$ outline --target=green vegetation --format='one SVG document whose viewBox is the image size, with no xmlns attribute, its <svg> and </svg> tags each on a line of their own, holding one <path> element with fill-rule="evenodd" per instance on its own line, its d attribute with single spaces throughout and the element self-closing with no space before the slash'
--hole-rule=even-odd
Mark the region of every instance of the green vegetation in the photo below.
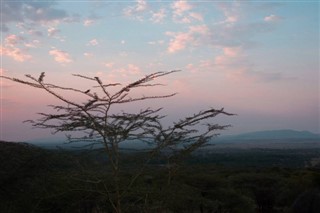
<svg viewBox="0 0 320 213">
<path fill-rule="evenodd" d="M 123 212 L 241 212 L 245 213 L 256 212 L 266 213 L 270 212 L 316 212 L 320 208 L 319 204 L 320 174 L 319 165 L 312 165 L 306 162 L 311 162 L 320 150 L 239 150 L 222 150 L 207 154 L 199 152 L 179 167 L 165 166 L 160 158 L 151 162 L 132 187 L 123 196 Z M 81 150 L 75 151 L 53 150 L 45 150 L 28 144 L 18 143 L 0 142 L 0 212 L 12 213 L 29 212 L 81 212 L 85 213 L 102 212 L 113 212 L 112 202 L 108 200 L 113 194 L 105 194 L 114 192 L 114 187 L 111 168 L 103 151 L 97 150 Z M 122 172 L 120 176 L 120 183 L 125 187 L 139 168 L 139 162 L 144 160 L 145 156 L 143 152 L 121 152 Z M 287 159 L 282 161 L 278 159 Z"/>
</svg>

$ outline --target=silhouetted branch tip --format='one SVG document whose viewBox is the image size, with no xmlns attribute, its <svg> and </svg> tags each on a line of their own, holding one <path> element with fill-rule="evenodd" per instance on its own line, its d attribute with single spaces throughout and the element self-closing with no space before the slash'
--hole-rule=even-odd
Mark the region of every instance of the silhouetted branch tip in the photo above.
<svg viewBox="0 0 320 213">
<path fill-rule="evenodd" d="M 44 77 L 45 77 L 45 72 L 42 72 L 39 77 L 38 80 L 40 82 L 42 82 Z"/>
<path fill-rule="evenodd" d="M 94 77 L 99 84 L 102 85 L 102 83 L 99 77 Z"/>
</svg>

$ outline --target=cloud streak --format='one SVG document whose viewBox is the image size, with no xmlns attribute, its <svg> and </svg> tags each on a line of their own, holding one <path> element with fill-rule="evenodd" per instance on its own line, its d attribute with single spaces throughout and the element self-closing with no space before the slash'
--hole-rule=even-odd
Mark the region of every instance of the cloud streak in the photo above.
<svg viewBox="0 0 320 213">
<path fill-rule="evenodd" d="M 262 71 L 255 68 L 254 64 L 250 63 L 249 57 L 245 55 L 242 47 L 225 47 L 222 54 L 216 57 L 213 64 L 229 78 L 236 81 L 246 81 L 248 80 L 256 82 L 269 82 L 283 80 L 289 80 L 290 78 L 284 76 L 281 72 L 267 71 Z"/>
</svg>

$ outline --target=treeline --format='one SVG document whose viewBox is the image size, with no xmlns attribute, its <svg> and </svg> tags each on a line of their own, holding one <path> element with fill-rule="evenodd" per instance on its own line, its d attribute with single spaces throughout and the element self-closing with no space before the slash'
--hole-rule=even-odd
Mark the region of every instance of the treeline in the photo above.
<svg viewBox="0 0 320 213">
<path fill-rule="evenodd" d="M 285 212 L 289 213 L 318 212 L 320 208 L 320 171 L 316 168 L 288 167 L 282 166 L 252 167 L 232 165 L 226 166 L 209 161 L 204 163 L 193 158 L 180 165 L 169 165 L 164 163 L 162 159 L 150 163 L 133 186 L 122 194 L 123 212 L 177 212 L 248 213 L 252 212 L 267 213 Z M 25 144 L 9 143 L 0 142 L 0 212 L 10 213 L 41 212 L 65 212 L 96 213 L 113 212 L 112 202 L 114 187 L 111 171 L 108 166 L 108 160 L 100 150 L 95 150 L 90 152 L 57 150 L 45 150 Z M 143 153 L 122 153 L 123 167 L 120 181 L 124 186 L 129 185 L 134 175 L 140 171 L 140 163 L 145 157 Z M 257 159 L 251 157 L 252 162 Z"/>
</svg>

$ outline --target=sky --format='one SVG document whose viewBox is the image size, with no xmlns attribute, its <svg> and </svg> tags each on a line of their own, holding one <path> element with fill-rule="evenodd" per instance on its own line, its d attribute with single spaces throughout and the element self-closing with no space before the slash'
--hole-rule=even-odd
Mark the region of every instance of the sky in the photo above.
<svg viewBox="0 0 320 213">
<path fill-rule="evenodd" d="M 290 129 L 320 133 L 319 66 L 319 1 L 313 1 L 175 1 L 146 0 L 128 1 L 79 1 L 73 0 L 61 1 L 1 0 L 1 44 L 0 48 L 1 62 L 0 75 L 24 79 L 24 75 L 29 74 L 38 77 L 42 71 L 46 73 L 46 81 L 55 84 L 85 89 L 90 86 L 71 75 L 78 74 L 92 77 L 97 76 L 107 83 L 119 82 L 126 84 L 156 71 L 182 70 L 158 80 L 166 87 L 156 87 L 141 93 L 159 94 L 177 92 L 175 97 L 142 103 L 130 107 L 136 109 L 149 106 L 165 108 L 163 113 L 173 120 L 211 107 L 219 109 L 224 107 L 225 111 L 238 115 L 230 117 L 219 116 L 213 122 L 233 125 L 222 134 L 235 134 L 253 131 L 281 129 Z M 36 113 L 46 111 L 49 104 L 58 103 L 55 99 L 41 90 L 1 79 L 0 106 L 1 117 L 0 140 L 23 141 L 49 137 L 51 131 L 35 129 L 22 121 L 36 118 Z"/>
</svg>

